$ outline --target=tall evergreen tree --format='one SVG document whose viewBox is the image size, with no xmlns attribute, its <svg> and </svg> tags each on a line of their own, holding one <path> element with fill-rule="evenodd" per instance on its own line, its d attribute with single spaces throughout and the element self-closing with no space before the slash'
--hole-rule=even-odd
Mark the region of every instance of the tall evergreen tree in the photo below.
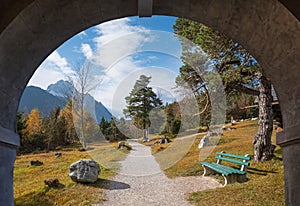
<svg viewBox="0 0 300 206">
<path fill-rule="evenodd" d="M 124 113 L 126 117 L 132 117 L 135 125 L 139 128 L 142 129 L 147 129 L 150 125 L 149 114 L 152 109 L 158 107 L 162 105 L 162 102 L 157 96 L 149 85 L 151 77 L 148 77 L 144 75 L 141 75 L 137 81 L 135 83 L 134 87 L 130 93 L 125 99 L 127 104 L 127 108 L 123 110 Z"/>
<path fill-rule="evenodd" d="M 19 150 L 23 152 L 25 150 L 26 150 L 27 145 L 31 143 L 27 141 L 28 139 L 26 135 L 26 124 L 28 117 L 29 116 L 23 113 L 19 112 L 17 114 L 17 132 L 20 136 L 21 144 Z"/>
<path fill-rule="evenodd" d="M 118 130 L 116 124 L 116 118 L 114 117 L 112 117 L 109 123 L 110 139 L 111 141 L 115 141 L 117 140 Z"/>
<path fill-rule="evenodd" d="M 43 124 L 44 130 L 45 135 L 46 134 L 47 149 L 49 152 L 51 145 L 52 141 L 54 141 L 55 139 L 59 139 L 57 137 L 64 134 L 60 134 L 60 132 L 58 129 L 58 120 L 60 113 L 60 109 L 59 107 L 55 107 L 51 112 L 48 117 L 44 118 Z"/>
<path fill-rule="evenodd" d="M 64 115 L 62 115 L 62 111 L 59 107 L 55 107 L 48 116 L 43 119 L 43 130 L 45 137 L 45 142 L 47 146 L 48 151 L 59 146 L 63 146 L 69 143 L 68 137 L 67 134 L 68 125 Z"/>
<path fill-rule="evenodd" d="M 166 133 L 175 135 L 176 134 L 179 132 L 181 124 L 181 117 L 179 104 L 176 102 L 174 102 L 170 104 L 166 104 L 164 111 L 166 116 L 164 125 L 165 127 L 162 133 Z"/>
<path fill-rule="evenodd" d="M 126 124 L 126 120 L 122 117 L 117 123 L 117 127 L 118 133 L 119 138 L 124 139 L 126 139 L 127 135 L 129 138 L 130 134 L 129 128 Z"/>
<path fill-rule="evenodd" d="M 109 124 L 108 120 L 107 122 L 104 117 L 102 117 L 100 122 L 99 125 L 100 130 L 105 138 L 107 139 Z"/>
<path fill-rule="evenodd" d="M 26 123 L 27 119 L 25 114 L 23 112 L 19 112 L 18 110 L 17 115 L 17 131 L 22 137 L 22 131 L 23 133 L 22 129 L 23 131 L 26 127 Z"/>
</svg>

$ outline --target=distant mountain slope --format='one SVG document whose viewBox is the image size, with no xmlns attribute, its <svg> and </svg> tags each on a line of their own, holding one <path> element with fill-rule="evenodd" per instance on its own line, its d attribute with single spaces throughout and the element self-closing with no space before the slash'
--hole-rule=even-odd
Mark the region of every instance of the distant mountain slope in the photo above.
<svg viewBox="0 0 300 206">
<path fill-rule="evenodd" d="M 32 109 L 37 108 L 40 110 L 42 116 L 46 116 L 57 106 L 63 108 L 68 100 L 68 98 L 72 97 L 72 93 L 75 91 L 71 83 L 67 81 L 60 80 L 56 83 L 48 86 L 47 91 L 40 88 L 39 87 L 29 86 L 25 88 L 24 92 L 19 105 L 19 110 L 24 111 L 29 113 Z M 111 120 L 112 114 L 108 110 L 102 103 L 95 100 L 91 95 L 87 94 L 85 98 L 87 103 L 91 105 L 88 109 L 91 114 L 96 117 L 98 124 L 103 116 L 107 120 Z"/>
<path fill-rule="evenodd" d="M 21 100 L 19 104 L 19 109 L 20 111 L 24 111 L 30 113 L 31 110 L 35 108 L 39 109 L 40 112 L 42 116 L 46 116 L 47 115 L 57 106 L 61 107 L 61 108 L 65 106 L 66 101 L 63 99 L 53 95 L 42 89 L 38 87 L 31 86 L 27 86 L 29 87 L 26 87 L 21 98 Z"/>
</svg>

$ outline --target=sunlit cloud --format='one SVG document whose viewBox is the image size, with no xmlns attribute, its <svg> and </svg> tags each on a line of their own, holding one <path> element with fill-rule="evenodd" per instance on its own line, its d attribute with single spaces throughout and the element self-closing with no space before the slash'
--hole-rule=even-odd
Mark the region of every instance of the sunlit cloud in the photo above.
<svg viewBox="0 0 300 206">
<path fill-rule="evenodd" d="M 66 58 L 62 57 L 56 50 L 54 52 L 50 54 L 46 60 L 41 64 L 32 77 L 29 82 L 28 85 L 36 86 L 42 88 L 42 89 L 46 89 L 48 85 L 56 82 L 62 79 L 67 79 L 67 75 L 68 76 L 74 73 L 67 61 Z"/>
<path fill-rule="evenodd" d="M 116 20 L 107 22 L 96 26 L 94 31 L 98 36 L 93 39 L 96 48 L 93 59 L 96 63 L 106 69 L 121 59 L 129 54 L 136 52 L 146 41 L 151 41 L 147 35 L 151 31 L 141 26 L 134 26 L 130 24 L 131 20 L 128 18 L 124 18 Z"/>
<path fill-rule="evenodd" d="M 81 32 L 77 34 L 80 38 L 83 38 L 88 35 L 87 34 L 85 31 L 81 31 Z"/>
<path fill-rule="evenodd" d="M 93 54 L 93 52 L 91 46 L 88 44 L 81 44 L 81 46 L 80 50 L 87 59 L 88 59 L 92 58 Z"/>
</svg>

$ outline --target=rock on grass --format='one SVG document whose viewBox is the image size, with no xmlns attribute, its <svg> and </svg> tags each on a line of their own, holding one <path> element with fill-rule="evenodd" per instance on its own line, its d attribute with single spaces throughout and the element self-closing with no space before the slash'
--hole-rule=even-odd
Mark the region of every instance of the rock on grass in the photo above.
<svg viewBox="0 0 300 206">
<path fill-rule="evenodd" d="M 83 159 L 81 160 L 80 160 L 71 164 L 70 167 L 70 171 L 69 175 L 74 182 L 85 183 L 93 183 L 97 181 L 100 172 L 100 168 L 98 163 L 92 160 L 88 159 Z"/>
</svg>

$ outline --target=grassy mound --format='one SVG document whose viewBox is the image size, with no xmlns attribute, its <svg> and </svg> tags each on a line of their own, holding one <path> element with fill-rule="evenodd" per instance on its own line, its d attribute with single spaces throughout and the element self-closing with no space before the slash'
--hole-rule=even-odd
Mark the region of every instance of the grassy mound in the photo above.
<svg viewBox="0 0 300 206">
<path fill-rule="evenodd" d="M 275 150 L 275 156 L 273 160 L 254 165 L 253 160 L 250 161 L 250 166 L 247 173 L 248 181 L 244 183 L 236 183 L 228 185 L 224 188 L 220 188 L 213 190 L 209 190 L 191 193 L 188 199 L 196 205 L 256 205 L 284 205 L 284 182 L 282 156 L 280 147 L 278 145 Z M 257 121 L 247 121 L 239 123 L 235 126 L 238 129 L 229 131 L 224 131 L 219 143 L 214 149 L 212 153 L 204 160 L 208 162 L 215 161 L 214 157 L 216 151 L 224 151 L 230 153 L 243 155 L 248 154 L 253 155 L 253 149 L 252 145 L 253 137 L 257 130 Z M 182 159 L 173 166 L 165 171 L 166 175 L 171 178 L 178 176 L 184 176 L 203 175 L 203 169 L 199 162 L 199 151 L 198 146 L 199 142 L 203 136 L 199 135 L 196 139 L 190 150 L 183 159 Z M 223 177 L 216 175 L 211 176 L 223 181 Z M 275 130 L 273 133 L 272 142 L 275 143 Z"/>
<path fill-rule="evenodd" d="M 110 181 L 108 179 L 115 175 L 112 171 L 101 167 L 101 173 L 97 182 L 92 184 L 81 184 L 73 182 L 68 175 L 69 173 L 69 168 L 70 164 L 81 159 L 91 159 L 90 152 L 100 152 L 102 156 L 104 155 L 109 160 L 111 160 L 117 164 L 117 158 L 123 158 L 126 156 L 116 156 L 112 150 L 116 147 L 117 143 L 112 144 L 114 145 L 95 145 L 88 154 L 86 151 L 80 152 L 77 147 L 60 150 L 61 156 L 57 157 L 55 152 L 22 155 L 17 157 L 15 164 L 14 177 L 15 205 L 30 206 L 72 205 L 89 205 L 102 202 L 105 200 L 105 194 L 103 189 L 108 187 Z M 60 184 L 56 187 L 46 187 L 43 181 L 50 178 L 58 178 Z M 40 166 L 30 166 L 30 160 L 38 160 L 44 163 Z M 97 154 L 93 154 L 93 158 L 95 158 Z"/>
</svg>

